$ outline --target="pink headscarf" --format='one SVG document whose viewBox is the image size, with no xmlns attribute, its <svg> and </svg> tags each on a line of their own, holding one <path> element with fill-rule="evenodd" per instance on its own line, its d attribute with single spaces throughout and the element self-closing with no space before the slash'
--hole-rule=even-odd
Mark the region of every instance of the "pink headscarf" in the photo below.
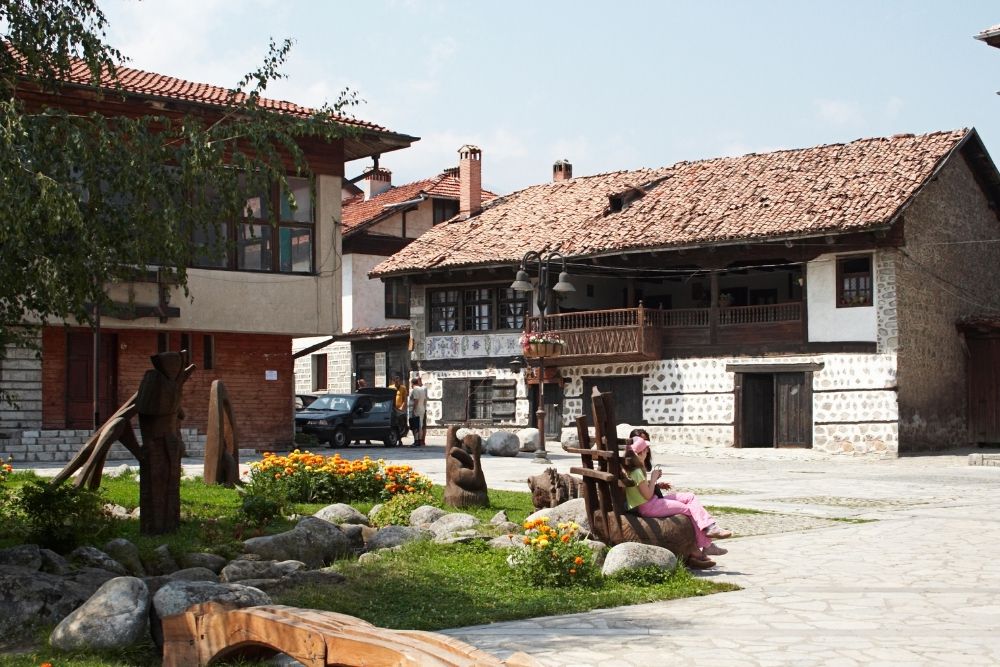
<svg viewBox="0 0 1000 667">
<path fill-rule="evenodd" d="M 640 436 L 636 436 L 632 438 L 632 443 L 629 448 L 636 454 L 638 454 L 645 450 L 649 448 L 649 443 L 645 439 Z"/>
</svg>

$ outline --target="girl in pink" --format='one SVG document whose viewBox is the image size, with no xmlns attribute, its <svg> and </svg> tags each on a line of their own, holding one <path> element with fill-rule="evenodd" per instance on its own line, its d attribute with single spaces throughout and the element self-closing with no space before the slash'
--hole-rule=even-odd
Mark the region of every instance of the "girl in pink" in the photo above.
<svg viewBox="0 0 1000 667">
<path fill-rule="evenodd" d="M 652 468 L 651 455 L 648 442 L 644 437 L 637 435 L 626 449 L 624 463 L 631 485 L 626 486 L 625 493 L 629 507 L 644 517 L 664 517 L 680 514 L 688 516 L 694 525 L 696 543 L 699 549 L 687 557 L 703 563 L 693 562 L 695 566 L 703 565 L 705 560 L 714 565 L 707 557 L 728 553 L 725 549 L 713 544 L 711 537 L 723 538 L 731 536 L 731 532 L 721 530 L 693 493 L 667 493 L 657 494 L 657 490 L 667 491 L 671 488 L 669 483 L 659 481 L 661 470 Z M 648 480 L 645 474 L 650 471 Z"/>
</svg>

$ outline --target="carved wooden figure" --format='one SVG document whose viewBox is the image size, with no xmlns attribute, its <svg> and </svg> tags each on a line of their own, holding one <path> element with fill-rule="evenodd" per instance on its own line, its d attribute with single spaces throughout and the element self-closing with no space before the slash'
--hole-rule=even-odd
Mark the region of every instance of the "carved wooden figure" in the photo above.
<svg viewBox="0 0 1000 667">
<path fill-rule="evenodd" d="M 457 425 L 448 428 L 445 452 L 446 460 L 446 486 L 443 499 L 445 504 L 456 507 L 479 506 L 485 507 L 489 505 L 487 487 L 481 464 L 482 441 L 479 435 L 469 434 L 459 443 L 457 436 Z"/>
<path fill-rule="evenodd" d="M 154 368 L 145 373 L 137 393 L 136 404 L 143 444 L 140 461 L 140 531 L 145 534 L 160 534 L 177 531 L 180 521 L 180 490 L 181 464 L 184 448 L 180 433 L 180 421 L 183 417 L 181 402 L 183 385 L 195 369 L 194 365 L 186 365 L 187 351 L 159 353 L 150 357 Z"/>
<path fill-rule="evenodd" d="M 225 387 L 221 380 L 215 380 L 211 384 L 203 475 L 204 484 L 220 484 L 233 487 L 239 480 L 239 463 L 238 448 L 231 402 Z"/>
<path fill-rule="evenodd" d="M 581 479 L 571 475 L 558 473 L 556 468 L 548 468 L 540 474 L 529 478 L 527 482 L 532 494 L 532 503 L 536 510 L 555 507 L 569 500 L 581 497 L 583 483 Z"/>
</svg>

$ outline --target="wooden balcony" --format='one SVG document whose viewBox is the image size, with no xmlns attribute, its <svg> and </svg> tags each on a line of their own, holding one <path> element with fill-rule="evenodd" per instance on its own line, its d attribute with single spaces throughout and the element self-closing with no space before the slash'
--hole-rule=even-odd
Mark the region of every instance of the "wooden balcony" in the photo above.
<svg viewBox="0 0 1000 667">
<path fill-rule="evenodd" d="M 802 343 L 804 338 L 802 301 L 777 304 L 730 307 L 665 310 L 648 309 L 643 307 L 546 315 L 544 331 L 558 334 L 566 343 L 560 356 L 545 358 L 545 365 L 550 366 L 653 360 L 699 349 L 768 346 Z M 529 328 L 539 330 L 539 317 L 529 319 Z"/>
</svg>

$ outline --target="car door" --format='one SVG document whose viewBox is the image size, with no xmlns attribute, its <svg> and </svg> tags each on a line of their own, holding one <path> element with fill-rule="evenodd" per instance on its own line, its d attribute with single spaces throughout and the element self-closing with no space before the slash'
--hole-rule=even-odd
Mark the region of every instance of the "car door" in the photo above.
<svg viewBox="0 0 1000 667">
<path fill-rule="evenodd" d="M 392 398 L 373 402 L 370 410 L 355 417 L 353 432 L 355 438 L 369 440 L 374 439 L 379 440 L 384 439 L 387 433 L 392 412 Z"/>
</svg>

